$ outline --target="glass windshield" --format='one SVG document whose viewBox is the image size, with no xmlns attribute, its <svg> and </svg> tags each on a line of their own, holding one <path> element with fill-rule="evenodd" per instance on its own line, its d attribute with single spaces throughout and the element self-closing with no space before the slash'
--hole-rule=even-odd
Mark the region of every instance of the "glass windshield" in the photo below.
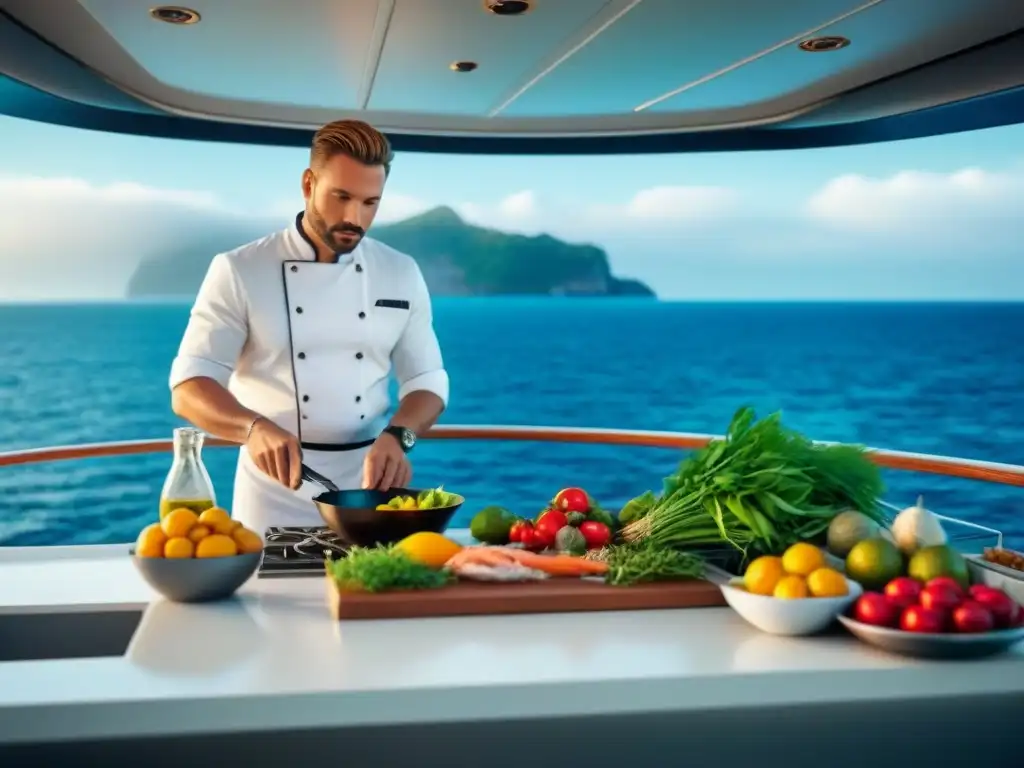
<svg viewBox="0 0 1024 768">
<path fill-rule="evenodd" d="M 1024 184 L 1024 126 L 883 145 L 771 153 L 611 157 L 397 156 L 371 236 L 417 258 L 432 293 L 436 328 L 451 381 L 451 402 L 440 423 L 723 433 L 737 408 L 752 404 L 760 416 L 782 409 L 785 422 L 816 439 L 854 442 L 891 449 L 1024 465 L 1024 265 L 1019 246 Z M 168 438 L 181 421 L 169 410 L 168 374 L 195 295 L 212 257 L 288 226 L 303 207 L 299 178 L 309 159 L 306 150 L 209 144 L 114 135 L 3 118 L 0 129 L 0 302 L 0 452 L 63 445 Z M 493 503 L 533 517 L 565 486 L 581 486 L 610 510 L 662 482 L 685 454 L 679 450 L 556 442 L 423 440 L 411 454 L 417 488 L 444 486 L 468 499 L 453 524 L 465 526 L 476 511 Z M 0 466 L 0 545 L 51 545 L 131 541 L 155 512 L 170 453 Z M 1018 488 L 887 470 L 887 500 L 902 508 L 924 493 L 929 509 L 1002 529 L 1019 547 L 1024 541 Z M 221 504 L 230 509 L 237 450 L 207 446 L 203 455 Z"/>
</svg>

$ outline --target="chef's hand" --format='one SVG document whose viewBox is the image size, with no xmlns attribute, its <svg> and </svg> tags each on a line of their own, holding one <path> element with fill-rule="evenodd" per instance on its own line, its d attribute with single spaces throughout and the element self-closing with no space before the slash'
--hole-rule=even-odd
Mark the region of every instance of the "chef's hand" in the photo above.
<svg viewBox="0 0 1024 768">
<path fill-rule="evenodd" d="M 260 418 L 253 427 L 246 444 L 246 448 L 257 467 L 266 474 L 288 488 L 295 490 L 301 485 L 301 448 L 297 438 L 268 419 Z"/>
<path fill-rule="evenodd" d="M 407 488 L 412 478 L 411 464 L 396 438 L 385 432 L 377 438 L 364 459 L 362 488 L 367 489 L 378 489 L 384 491 L 394 488 Z"/>
</svg>

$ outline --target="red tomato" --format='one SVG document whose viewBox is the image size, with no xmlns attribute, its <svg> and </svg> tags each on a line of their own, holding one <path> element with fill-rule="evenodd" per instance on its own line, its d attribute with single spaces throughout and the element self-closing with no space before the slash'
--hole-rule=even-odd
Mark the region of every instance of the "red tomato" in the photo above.
<svg viewBox="0 0 1024 768">
<path fill-rule="evenodd" d="M 990 588 L 984 591 L 977 591 L 973 594 L 974 602 L 985 609 L 990 613 L 995 626 L 999 628 L 1007 628 L 1013 626 L 1018 607 L 1014 601 L 1003 591 L 995 588 Z"/>
<path fill-rule="evenodd" d="M 926 586 L 921 592 L 919 600 L 920 605 L 925 608 L 947 614 L 955 608 L 963 601 L 962 590 L 955 589 L 943 584 L 932 586 Z"/>
<path fill-rule="evenodd" d="M 521 520 L 514 523 L 510 529 L 509 536 L 510 543 L 523 543 L 523 534 L 528 531 L 532 532 L 534 525 L 530 522 L 525 520 Z"/>
<path fill-rule="evenodd" d="M 927 582 L 925 587 L 942 586 L 949 588 L 957 593 L 961 600 L 966 598 L 965 592 L 961 584 L 954 578 L 947 576 L 940 576 L 932 579 Z"/>
<path fill-rule="evenodd" d="M 915 579 L 908 577 L 898 577 L 893 579 L 884 587 L 884 594 L 888 600 L 902 610 L 907 607 L 917 603 L 922 589 L 921 584 Z"/>
<path fill-rule="evenodd" d="M 608 545 L 611 541 L 611 531 L 607 525 L 597 521 L 589 520 L 584 522 L 579 526 L 579 530 L 582 534 L 586 543 L 587 549 L 597 549 Z"/>
<path fill-rule="evenodd" d="M 582 489 L 573 487 L 561 490 L 556 496 L 553 503 L 554 507 L 565 512 L 577 512 L 586 513 L 589 509 L 589 500 L 586 492 Z"/>
<path fill-rule="evenodd" d="M 923 633 L 942 633 L 946 626 L 946 615 L 943 611 L 925 607 L 921 605 L 913 605 L 903 610 L 900 619 L 900 629 L 910 632 Z"/>
<path fill-rule="evenodd" d="M 533 526 L 525 528 L 520 532 L 518 542 L 526 549 L 532 551 L 538 551 L 543 548 L 543 542 Z"/>
<path fill-rule="evenodd" d="M 865 592 L 856 602 L 854 608 L 854 618 L 858 621 L 876 626 L 889 627 L 895 627 L 900 617 L 900 609 L 885 596 L 876 592 Z"/>
<path fill-rule="evenodd" d="M 533 541 L 531 542 L 536 551 L 539 551 L 550 548 L 554 545 L 557 531 L 553 531 L 548 528 L 543 528 L 535 526 L 533 530 Z"/>
<path fill-rule="evenodd" d="M 976 601 L 967 600 L 954 609 L 952 616 L 952 624 L 956 631 L 962 633 L 975 633 L 991 631 L 995 625 L 995 620 L 992 613 Z"/>
<path fill-rule="evenodd" d="M 567 516 L 564 512 L 557 510 L 548 510 L 541 514 L 535 525 L 535 529 L 550 532 L 552 536 L 568 524 Z"/>
</svg>

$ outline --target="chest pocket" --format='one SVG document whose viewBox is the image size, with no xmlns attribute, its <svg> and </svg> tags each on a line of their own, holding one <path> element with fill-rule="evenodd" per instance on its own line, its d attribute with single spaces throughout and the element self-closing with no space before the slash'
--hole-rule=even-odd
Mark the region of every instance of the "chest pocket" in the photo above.
<svg viewBox="0 0 1024 768">
<path fill-rule="evenodd" d="M 371 316 L 373 320 L 373 329 L 375 338 L 385 349 L 389 353 L 398 342 L 410 320 L 411 306 L 409 300 L 396 298 L 382 298 L 377 300 L 371 308 Z"/>
</svg>

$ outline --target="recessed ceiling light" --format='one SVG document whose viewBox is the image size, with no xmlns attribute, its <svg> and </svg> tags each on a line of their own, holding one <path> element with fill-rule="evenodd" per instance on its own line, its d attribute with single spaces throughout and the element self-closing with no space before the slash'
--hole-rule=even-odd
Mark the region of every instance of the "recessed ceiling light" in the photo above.
<svg viewBox="0 0 1024 768">
<path fill-rule="evenodd" d="M 850 44 L 850 40 L 844 37 L 838 36 L 823 36 L 825 37 L 810 38 L 799 43 L 798 47 L 802 50 L 808 52 L 824 52 L 838 50 L 846 47 Z"/>
<path fill-rule="evenodd" d="M 528 12 L 531 8 L 532 3 L 528 0 L 484 0 L 484 6 L 486 10 L 495 15 L 502 16 L 515 16 Z"/>
<path fill-rule="evenodd" d="M 201 17 L 197 11 L 188 8 L 176 6 L 158 6 L 149 11 L 151 17 L 156 20 L 171 24 L 180 25 L 187 25 L 194 24 L 200 21 Z"/>
<path fill-rule="evenodd" d="M 449 67 L 454 72 L 466 73 L 474 71 L 478 66 L 477 62 L 467 61 L 456 61 L 449 65 Z"/>
</svg>

